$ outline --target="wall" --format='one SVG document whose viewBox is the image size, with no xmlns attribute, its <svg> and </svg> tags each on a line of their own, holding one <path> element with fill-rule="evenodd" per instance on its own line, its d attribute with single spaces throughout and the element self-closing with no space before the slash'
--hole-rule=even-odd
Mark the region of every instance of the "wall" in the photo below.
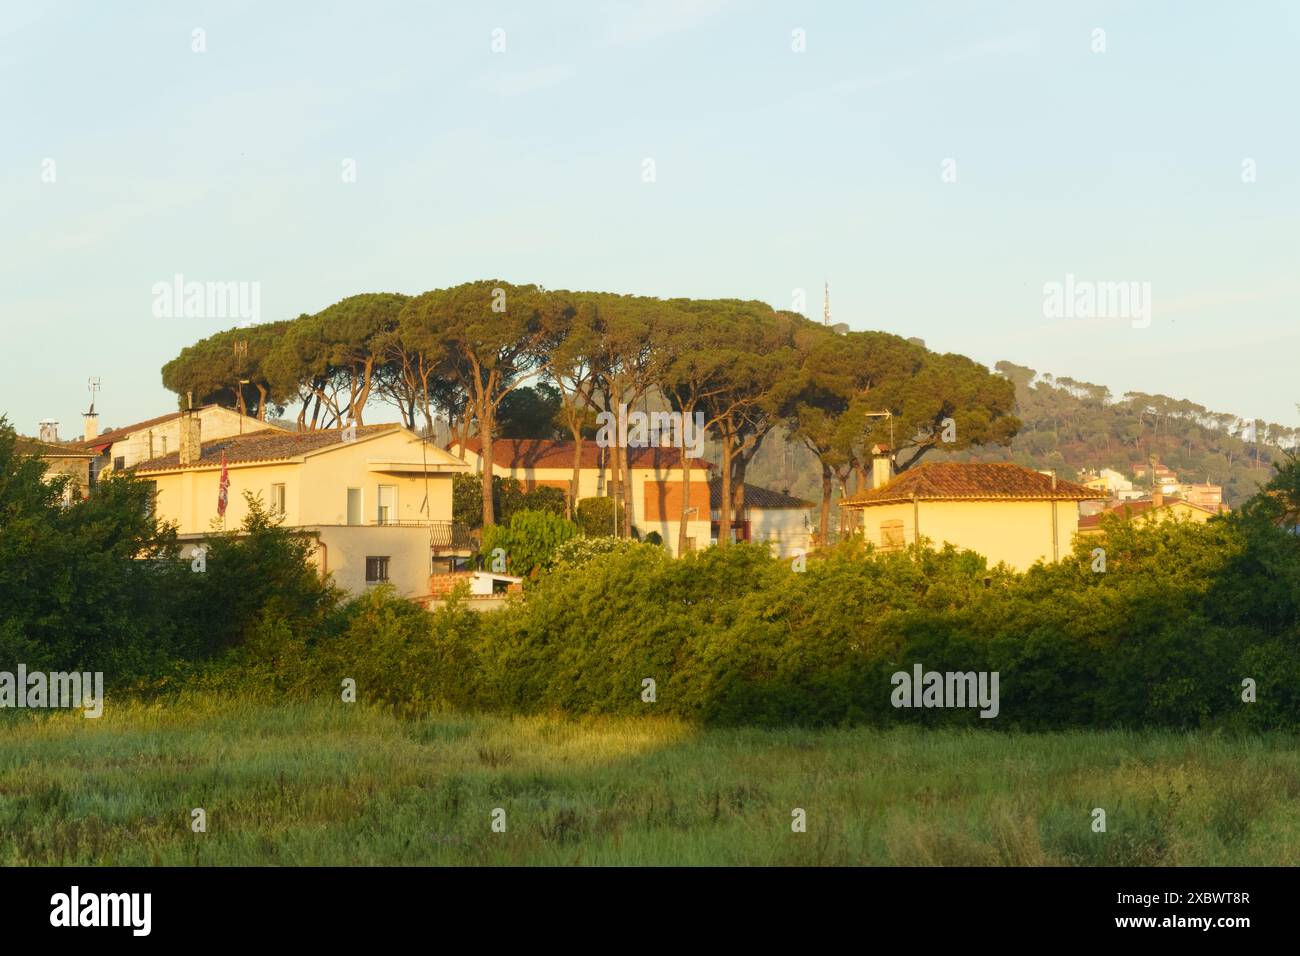
<svg viewBox="0 0 1300 956">
<path fill-rule="evenodd" d="M 817 525 L 817 514 L 814 510 L 795 508 L 759 508 L 751 507 L 746 510 L 750 523 L 751 541 L 757 543 L 769 543 L 774 553 L 781 558 L 792 557 L 797 549 L 807 553 L 811 548 L 811 531 Z"/>
<path fill-rule="evenodd" d="M 932 545 L 939 546 L 948 543 L 985 555 L 991 566 L 1003 561 L 1017 570 L 1025 570 L 1037 560 L 1053 560 L 1052 511 L 1057 513 L 1057 555 L 1063 557 L 1069 553 L 1078 527 L 1078 504 L 1072 501 L 929 501 L 918 501 L 920 535 L 931 539 Z M 901 520 L 906 545 L 914 543 L 916 531 L 912 502 L 862 508 L 862 528 L 867 540 L 879 546 L 881 542 L 881 521 Z"/>
</svg>

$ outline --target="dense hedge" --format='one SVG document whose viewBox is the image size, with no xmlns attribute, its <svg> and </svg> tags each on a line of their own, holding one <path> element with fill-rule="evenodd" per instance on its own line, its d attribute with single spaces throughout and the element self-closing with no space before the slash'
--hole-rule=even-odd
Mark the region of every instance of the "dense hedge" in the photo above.
<svg viewBox="0 0 1300 956">
<path fill-rule="evenodd" d="M 1017 575 L 954 549 L 881 554 L 851 543 L 798 571 L 756 546 L 713 549 L 675 561 L 655 546 L 621 542 L 582 561 L 569 558 L 543 574 L 525 601 L 501 612 L 480 615 L 458 604 L 430 615 L 389 594 L 373 594 L 348 608 L 349 619 L 279 678 L 298 692 L 333 693 L 345 676 L 357 680 L 359 698 L 396 704 L 510 712 L 663 713 L 714 724 L 832 724 L 893 721 L 1032 729 L 1078 726 L 1294 727 L 1300 724 L 1299 557 L 1293 536 L 1218 520 L 1208 525 L 1167 524 L 1146 530 L 1115 522 L 1104 539 L 1089 541 L 1060 563 Z M 917 663 L 936 671 L 998 671 L 1001 712 L 987 721 L 973 709 L 895 709 L 890 676 Z M 1091 547 L 1107 548 L 1107 572 L 1092 572 Z M 1242 702 L 1242 678 L 1256 680 L 1258 702 Z M 656 681 L 656 702 L 642 701 L 643 678 Z M 1262 575 L 1268 581 L 1269 601 L 1251 602 Z"/>
</svg>

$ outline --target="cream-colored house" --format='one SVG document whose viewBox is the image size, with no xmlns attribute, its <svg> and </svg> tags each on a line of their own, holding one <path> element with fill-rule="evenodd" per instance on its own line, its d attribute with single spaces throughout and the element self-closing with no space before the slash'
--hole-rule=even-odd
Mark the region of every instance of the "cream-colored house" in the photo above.
<svg viewBox="0 0 1300 956">
<path fill-rule="evenodd" d="M 901 548 L 927 538 L 936 547 L 948 544 L 986 556 L 991 566 L 1000 562 L 1022 571 L 1038 561 L 1054 561 L 1070 551 L 1079 523 L 1079 503 L 1105 496 L 1099 491 L 1010 463 L 969 463 L 941 462 L 922 464 L 893 478 L 881 473 L 881 456 L 877 456 L 877 487 L 841 503 L 853 516 L 850 526 L 859 529 L 868 542 L 885 549 Z"/>
<path fill-rule="evenodd" d="M 628 502 L 632 523 L 642 535 L 657 531 L 672 554 L 677 554 L 683 490 L 683 470 L 680 466 L 680 449 L 673 447 L 628 448 L 630 480 Z M 574 443 L 570 442 L 493 439 L 494 475 L 519 480 L 526 492 L 540 486 L 568 491 L 573 472 Z M 689 459 L 687 550 L 703 549 L 709 545 L 711 531 L 710 512 L 709 465 L 701 459 Z M 611 476 L 612 449 L 598 446 L 594 441 L 582 443 L 578 499 L 608 496 L 613 492 Z M 474 474 L 482 474 L 481 439 L 468 439 L 464 445 L 464 456 Z M 457 443 L 451 446 L 450 453 L 459 456 L 462 447 Z"/>
<path fill-rule="evenodd" d="M 402 595 L 417 597 L 430 594 L 430 574 L 452 571 L 454 557 L 470 554 L 468 537 L 452 523 L 452 475 L 467 470 L 466 464 L 399 425 L 373 425 L 331 430 L 292 432 L 276 429 L 206 440 L 198 412 L 180 418 L 177 450 L 135 465 L 135 476 L 154 483 L 157 515 L 176 524 L 187 554 L 223 525 L 217 514 L 219 483 L 224 459 L 229 481 L 224 528 L 237 531 L 248 512 L 243 492 L 253 492 L 274 513 L 282 515 L 284 526 L 314 538 L 318 566 L 354 595 L 380 583 L 391 582 Z"/>
</svg>

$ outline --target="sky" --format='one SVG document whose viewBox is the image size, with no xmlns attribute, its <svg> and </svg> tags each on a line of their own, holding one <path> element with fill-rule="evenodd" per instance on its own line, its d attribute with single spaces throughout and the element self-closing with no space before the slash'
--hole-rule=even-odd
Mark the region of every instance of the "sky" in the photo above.
<svg viewBox="0 0 1300 956">
<path fill-rule="evenodd" d="M 61 437 L 79 436 L 90 375 L 100 378 L 100 427 L 126 424 L 175 409 L 158 370 L 183 347 L 246 317 L 159 314 L 158 283 L 236 281 L 257 292 L 258 320 L 287 319 L 363 291 L 421 292 L 479 278 L 646 295 L 759 299 L 821 319 L 824 282 L 829 282 L 832 322 L 923 338 L 929 347 L 1128 390 L 1162 393 L 1247 417 L 1299 425 L 1300 285 L 1300 3 L 1242 0 L 1238 3 L 846 2 L 623 2 L 435 3 L 225 2 L 42 3 L 0 0 L 0 412 L 29 435 L 44 417 L 61 421 Z M 1050 314 L 1047 287 L 1133 282 L 1131 306 L 1117 315 Z"/>
</svg>

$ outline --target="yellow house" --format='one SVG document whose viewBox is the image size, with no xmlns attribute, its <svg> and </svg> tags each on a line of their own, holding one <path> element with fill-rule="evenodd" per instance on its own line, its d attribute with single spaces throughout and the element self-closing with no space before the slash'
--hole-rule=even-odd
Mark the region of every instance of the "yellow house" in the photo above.
<svg viewBox="0 0 1300 956">
<path fill-rule="evenodd" d="M 878 487 L 841 503 L 854 517 L 849 526 L 860 529 L 868 542 L 885 549 L 897 549 L 927 538 L 934 547 L 949 544 L 984 555 L 992 565 L 1003 562 L 1020 571 L 1040 560 L 1055 561 L 1069 551 L 1079 523 L 1079 502 L 1105 497 L 1093 489 L 1010 463 L 973 463 L 937 462 L 918 466 L 892 478 L 877 471 Z"/>
<path fill-rule="evenodd" d="M 1102 533 L 1101 520 L 1104 515 L 1117 515 L 1136 524 L 1167 520 L 1190 521 L 1196 523 L 1205 523 L 1220 512 L 1218 508 L 1213 509 L 1178 498 L 1166 497 L 1159 491 L 1150 497 L 1117 503 L 1103 512 L 1080 519 L 1079 534 L 1091 535 Z"/>
<path fill-rule="evenodd" d="M 176 523 L 187 556 L 224 523 L 217 515 L 220 478 L 224 461 L 229 481 L 224 528 L 237 531 L 249 511 L 243 493 L 252 492 L 290 528 L 315 539 L 317 566 L 353 595 L 386 581 L 407 597 L 429 595 L 431 573 L 451 571 L 454 556 L 470 554 L 467 534 L 452 523 L 452 475 L 467 470 L 466 464 L 397 424 L 298 432 L 270 430 L 203 441 L 199 415 L 184 415 L 180 424 L 177 451 L 136 464 L 135 475 L 154 484 L 156 512 L 161 519 Z"/>
</svg>

